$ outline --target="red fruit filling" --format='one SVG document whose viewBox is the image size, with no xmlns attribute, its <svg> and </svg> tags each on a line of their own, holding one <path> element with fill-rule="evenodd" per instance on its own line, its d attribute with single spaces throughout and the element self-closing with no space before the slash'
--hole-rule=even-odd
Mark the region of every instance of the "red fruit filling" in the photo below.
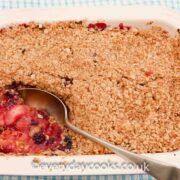
<svg viewBox="0 0 180 180">
<path fill-rule="evenodd" d="M 72 140 L 67 142 L 67 138 L 63 138 L 63 130 L 57 122 L 52 120 L 53 118 L 52 116 L 50 122 L 50 117 L 47 111 L 33 108 L 25 105 L 23 100 L 19 94 L 17 88 L 18 90 L 18 85 L 13 84 L 0 90 L 0 152 L 5 153 L 21 154 L 36 153 L 40 153 L 47 150 L 63 150 L 70 149 L 72 144 Z"/>
<path fill-rule="evenodd" d="M 153 75 L 153 71 L 145 71 L 144 74 L 146 77 L 149 77 Z"/>
<path fill-rule="evenodd" d="M 125 25 L 122 23 L 120 23 L 119 26 L 120 30 L 124 30 L 125 29 L 130 30 L 131 26 Z"/>
<path fill-rule="evenodd" d="M 25 23 L 21 23 L 23 24 L 19 24 L 19 26 L 22 26 L 26 28 L 29 27 L 29 24 Z"/>
<path fill-rule="evenodd" d="M 88 27 L 90 29 L 100 30 L 100 31 L 104 30 L 107 26 L 107 24 L 105 23 L 100 22 L 93 24 L 89 24 Z"/>
<path fill-rule="evenodd" d="M 97 22 L 99 23 L 91 23 L 88 25 L 88 29 L 93 29 L 102 31 L 107 28 L 107 24 L 102 22 Z M 124 25 L 124 23 L 120 23 L 119 25 L 119 29 L 122 30 L 126 29 L 129 30 L 131 29 L 131 26 L 127 25 Z"/>
</svg>

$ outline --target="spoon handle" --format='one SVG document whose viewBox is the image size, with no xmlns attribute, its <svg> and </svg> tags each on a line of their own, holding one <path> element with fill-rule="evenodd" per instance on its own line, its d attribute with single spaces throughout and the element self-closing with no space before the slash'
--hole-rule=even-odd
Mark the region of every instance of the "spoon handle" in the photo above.
<svg viewBox="0 0 180 180">
<path fill-rule="evenodd" d="M 98 143 L 107 148 L 116 154 L 135 163 L 136 164 L 140 167 L 144 167 L 143 170 L 144 171 L 149 174 L 158 179 L 159 180 L 180 180 L 180 169 L 170 164 L 166 164 L 160 161 L 154 160 L 149 158 L 142 155 L 139 155 L 126 150 L 107 141 L 100 138 L 81 129 L 80 129 L 72 124 L 67 120 L 66 119 L 66 124 L 69 128 L 78 133 L 94 141 L 94 142 Z"/>
</svg>

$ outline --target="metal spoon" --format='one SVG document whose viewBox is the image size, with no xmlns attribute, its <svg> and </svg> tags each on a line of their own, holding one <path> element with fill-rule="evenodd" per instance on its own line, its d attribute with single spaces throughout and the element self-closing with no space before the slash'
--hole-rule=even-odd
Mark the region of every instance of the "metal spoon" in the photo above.
<svg viewBox="0 0 180 180">
<path fill-rule="evenodd" d="M 69 128 L 78 133 L 92 140 L 97 143 L 98 143 L 107 148 L 116 154 L 133 162 L 139 166 L 140 167 L 145 166 L 146 164 L 147 168 L 142 170 L 151 175 L 159 180 L 180 180 L 180 169 L 170 164 L 165 163 L 152 159 L 145 157 L 146 156 L 136 154 L 126 150 L 107 141 L 100 138 L 81 129 L 80 129 L 72 124 L 71 123 L 68 119 L 68 111 L 66 106 L 64 102 L 59 98 L 55 95 L 49 92 L 35 88 L 23 88 L 19 90 L 19 91 L 23 98 L 26 104 L 27 104 L 33 107 L 46 109 L 52 116 L 54 116 L 59 123 L 64 125 L 64 124 Z"/>
</svg>

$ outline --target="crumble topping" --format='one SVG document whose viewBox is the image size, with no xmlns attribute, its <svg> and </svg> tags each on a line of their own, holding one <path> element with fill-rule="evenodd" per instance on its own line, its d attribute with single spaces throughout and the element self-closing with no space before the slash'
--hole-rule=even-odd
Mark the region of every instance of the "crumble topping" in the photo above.
<svg viewBox="0 0 180 180">
<path fill-rule="evenodd" d="M 10 28 L 5 28 L 0 31 L 0 87 L 9 84 L 14 80 L 18 81 L 50 91 L 63 98 L 70 111 L 70 120 L 77 126 L 96 135 L 112 142 L 134 152 L 143 153 L 168 152 L 180 149 L 180 95 L 179 91 L 180 87 L 180 76 L 179 72 L 180 58 L 180 37 L 173 38 L 164 30 L 159 27 L 152 27 L 146 30 L 142 30 L 120 23 L 119 27 L 111 28 L 104 23 L 99 22 L 91 25 L 84 21 L 76 22 L 71 22 L 65 22 L 45 23 L 40 26 L 36 23 L 30 23 L 18 25 Z M 64 127 L 65 132 L 72 137 L 73 144 L 69 154 L 98 154 L 111 153 L 106 149 L 98 145 Z M 44 141 L 44 137 L 38 134 L 35 136 L 40 137 L 40 141 Z M 62 154 L 64 151 L 60 151 L 55 154 Z M 45 153 L 52 154 L 51 150 Z M 67 139 L 67 143 L 72 142 Z"/>
</svg>

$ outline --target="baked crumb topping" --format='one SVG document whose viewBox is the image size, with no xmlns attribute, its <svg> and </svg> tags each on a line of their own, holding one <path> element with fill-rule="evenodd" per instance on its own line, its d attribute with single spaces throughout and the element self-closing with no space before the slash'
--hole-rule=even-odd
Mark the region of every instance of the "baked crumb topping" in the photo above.
<svg viewBox="0 0 180 180">
<path fill-rule="evenodd" d="M 180 66 L 180 37 L 172 38 L 166 31 L 159 27 L 153 27 L 147 30 L 141 30 L 127 25 L 119 24 L 119 27 L 111 28 L 106 24 L 99 22 L 95 24 L 88 25 L 86 21 L 76 22 L 73 21 L 69 22 L 60 22 L 39 24 L 35 23 L 22 24 L 9 28 L 2 29 L 0 33 L 0 86 L 2 87 L 14 81 L 20 81 L 52 92 L 63 98 L 70 110 L 70 120 L 77 126 L 87 131 L 97 135 L 125 148 L 134 152 L 143 153 L 168 152 L 180 149 L 180 83 L 179 64 Z M 72 138 L 73 144 L 72 148 L 68 154 L 97 154 L 110 153 L 108 150 L 100 146 L 65 128 L 65 132 L 69 134 Z M 60 154 L 64 153 L 63 151 L 53 152 L 49 151 L 44 154 Z M 44 141 L 44 137 L 40 137 L 40 141 Z"/>
</svg>

